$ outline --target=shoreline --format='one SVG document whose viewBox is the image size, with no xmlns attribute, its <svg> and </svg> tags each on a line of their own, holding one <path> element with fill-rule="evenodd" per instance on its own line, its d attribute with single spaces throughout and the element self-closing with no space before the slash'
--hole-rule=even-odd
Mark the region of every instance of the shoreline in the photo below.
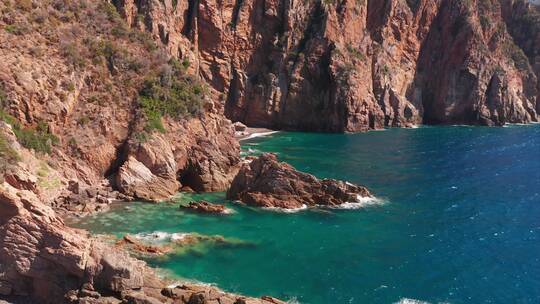
<svg viewBox="0 0 540 304">
<path fill-rule="evenodd" d="M 245 130 L 241 131 L 236 131 L 235 133 L 235 137 L 239 142 L 242 141 L 252 139 L 254 138 L 267 136 L 273 134 L 280 132 L 281 131 L 264 128 L 255 128 L 247 127 Z"/>
</svg>

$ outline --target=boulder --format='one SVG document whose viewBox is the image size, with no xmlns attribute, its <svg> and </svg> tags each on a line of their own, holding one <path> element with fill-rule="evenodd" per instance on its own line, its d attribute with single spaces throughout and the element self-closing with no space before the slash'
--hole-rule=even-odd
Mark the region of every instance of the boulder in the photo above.
<svg viewBox="0 0 540 304">
<path fill-rule="evenodd" d="M 247 126 L 244 124 L 240 122 L 235 122 L 233 125 L 236 132 L 243 132 L 247 130 Z"/>
<path fill-rule="evenodd" d="M 346 203 L 358 202 L 360 198 L 371 197 L 370 192 L 364 187 L 351 184 L 346 182 L 329 179 L 321 180 L 312 175 L 298 171 L 288 164 L 278 161 L 276 155 L 267 153 L 244 165 L 234 179 L 230 188 L 227 193 L 227 199 L 238 200 L 248 205 L 260 207 L 273 207 L 291 209 L 318 206 L 334 207 Z"/>
<path fill-rule="evenodd" d="M 181 205 L 180 208 L 184 210 L 195 211 L 193 212 L 208 214 L 227 214 L 231 213 L 231 210 L 227 208 L 223 205 L 217 204 L 213 204 L 206 201 L 201 201 L 199 202 L 191 202 L 187 205 Z"/>
<path fill-rule="evenodd" d="M 141 162 L 131 156 L 128 159 L 119 170 L 116 176 L 116 184 L 120 191 L 128 195 L 138 198 L 150 201 L 158 201 L 167 199 L 176 193 L 180 185 L 175 178 L 158 176 L 153 174 L 153 172 Z"/>
</svg>

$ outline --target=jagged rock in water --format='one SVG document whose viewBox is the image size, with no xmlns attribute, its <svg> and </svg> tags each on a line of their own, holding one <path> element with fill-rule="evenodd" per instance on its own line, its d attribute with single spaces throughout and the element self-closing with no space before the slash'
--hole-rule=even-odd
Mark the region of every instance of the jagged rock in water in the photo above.
<svg viewBox="0 0 540 304">
<path fill-rule="evenodd" d="M 335 207 L 343 204 L 356 202 L 361 198 L 371 197 L 370 193 L 366 188 L 341 181 L 326 179 L 320 180 L 312 175 L 295 170 L 292 166 L 278 161 L 276 155 L 266 153 L 242 167 L 227 193 L 227 198 L 233 200 L 239 200 L 248 205 L 260 207 L 273 207 L 289 209 L 318 206 Z"/>
<path fill-rule="evenodd" d="M 211 214 L 227 214 L 231 213 L 231 210 L 227 208 L 223 205 L 217 204 L 213 204 L 206 201 L 200 201 L 198 202 L 191 202 L 187 205 L 182 205 L 181 204 L 180 209 L 185 210 L 190 210 L 198 213 Z"/>
</svg>

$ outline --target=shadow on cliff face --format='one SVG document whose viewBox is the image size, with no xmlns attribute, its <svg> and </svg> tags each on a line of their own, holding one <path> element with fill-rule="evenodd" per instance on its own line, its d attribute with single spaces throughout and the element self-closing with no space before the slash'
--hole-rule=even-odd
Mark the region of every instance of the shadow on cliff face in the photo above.
<svg viewBox="0 0 540 304">
<path fill-rule="evenodd" d="M 429 32 L 421 47 L 413 85 L 408 94 L 410 99 L 415 100 L 422 105 L 423 111 L 422 115 L 424 124 L 457 124 L 502 125 L 508 122 L 536 121 L 536 113 L 538 105 L 535 99 L 538 92 L 530 87 L 536 87 L 536 76 L 530 74 L 530 65 L 526 60 L 520 65 L 510 62 L 504 53 L 509 47 L 516 48 L 510 36 L 506 32 L 490 33 L 486 24 L 474 19 L 470 6 L 444 0 Z M 513 86 L 518 91 L 523 90 L 525 94 L 521 95 L 508 88 Z M 475 9 L 486 15 L 482 10 L 479 3 Z M 517 60 L 510 55 L 510 60 Z"/>
</svg>

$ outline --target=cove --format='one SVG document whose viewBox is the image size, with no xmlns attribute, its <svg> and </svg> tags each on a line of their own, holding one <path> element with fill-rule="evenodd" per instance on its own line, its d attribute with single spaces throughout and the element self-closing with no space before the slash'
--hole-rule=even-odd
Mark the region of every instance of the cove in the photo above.
<svg viewBox="0 0 540 304">
<path fill-rule="evenodd" d="M 180 194 L 176 203 L 147 204 L 141 203 L 120 204 L 110 212 L 82 219 L 76 225 L 96 233 L 105 233 L 118 235 L 157 232 L 171 233 L 194 232 L 245 241 L 243 246 L 201 245 L 165 258 L 148 261 L 151 265 L 166 270 L 170 275 L 215 284 L 228 291 L 257 296 L 266 294 L 303 303 L 394 303 L 408 299 L 437 303 L 540 303 L 540 125 L 500 128 L 472 127 L 424 127 L 416 129 L 396 129 L 358 134 L 316 134 L 280 132 L 264 138 L 255 138 L 243 142 L 243 155 L 276 152 L 280 159 L 316 176 L 340 179 L 367 186 L 382 202 L 354 210 L 310 210 L 289 214 L 255 209 L 224 201 L 225 193 L 193 194 Z M 236 211 L 232 216 L 197 215 L 179 210 L 178 204 L 199 199 L 223 203 Z"/>
</svg>

